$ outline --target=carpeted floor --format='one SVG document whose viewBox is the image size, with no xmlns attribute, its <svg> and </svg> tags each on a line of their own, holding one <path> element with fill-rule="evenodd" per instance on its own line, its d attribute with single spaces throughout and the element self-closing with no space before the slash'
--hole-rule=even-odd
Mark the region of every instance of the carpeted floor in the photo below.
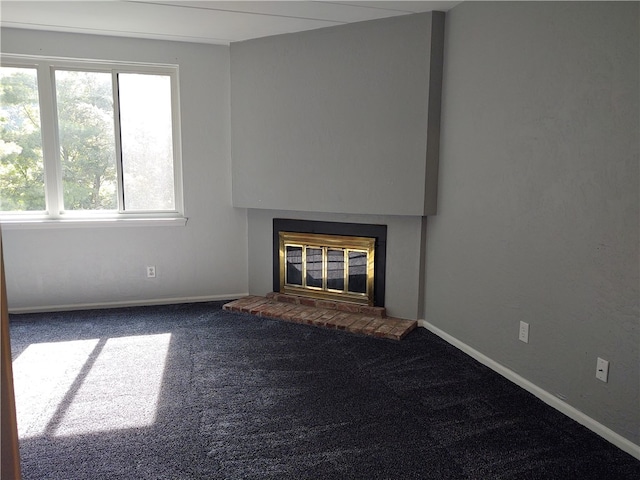
<svg viewBox="0 0 640 480">
<path fill-rule="evenodd" d="M 211 303 L 10 316 L 24 479 L 470 479 L 640 479 L 639 462 L 422 328 L 414 331 L 401 342 L 357 336 L 348 333 L 227 312 L 217 302 Z"/>
</svg>

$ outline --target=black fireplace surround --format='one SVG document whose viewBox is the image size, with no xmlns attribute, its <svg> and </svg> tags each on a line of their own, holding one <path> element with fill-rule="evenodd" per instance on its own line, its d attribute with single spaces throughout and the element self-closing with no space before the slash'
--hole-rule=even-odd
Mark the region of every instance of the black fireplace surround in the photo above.
<svg viewBox="0 0 640 480">
<path fill-rule="evenodd" d="M 374 306 L 384 307 L 385 289 L 386 253 L 387 225 L 335 222 L 313 221 L 306 220 L 273 218 L 273 291 L 278 292 L 280 288 L 279 245 L 279 232 L 285 232 L 306 233 L 328 235 L 339 235 L 375 238 L 374 279 Z"/>
</svg>

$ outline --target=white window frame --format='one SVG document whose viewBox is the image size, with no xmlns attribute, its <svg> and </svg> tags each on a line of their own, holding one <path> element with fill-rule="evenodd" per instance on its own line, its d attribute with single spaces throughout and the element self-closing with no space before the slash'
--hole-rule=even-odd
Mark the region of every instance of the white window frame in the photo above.
<svg viewBox="0 0 640 480">
<path fill-rule="evenodd" d="M 183 225 L 187 223 L 184 214 L 179 103 L 178 65 L 129 63 L 106 61 L 8 55 L 3 54 L 0 63 L 1 67 L 34 68 L 37 74 L 44 170 L 44 181 L 46 210 L 27 212 L 0 212 L 1 227 L 36 228 L 49 225 L 69 226 L 126 225 Z M 79 211 L 63 210 L 63 194 L 61 164 L 60 157 L 54 72 L 58 69 L 67 70 L 103 72 L 112 74 L 114 104 L 114 123 L 116 158 L 118 210 L 83 210 Z M 171 81 L 171 97 L 174 187 L 175 206 L 174 210 L 128 211 L 123 209 L 122 156 L 120 141 L 119 100 L 117 89 L 117 75 L 121 73 L 168 75 Z"/>
</svg>

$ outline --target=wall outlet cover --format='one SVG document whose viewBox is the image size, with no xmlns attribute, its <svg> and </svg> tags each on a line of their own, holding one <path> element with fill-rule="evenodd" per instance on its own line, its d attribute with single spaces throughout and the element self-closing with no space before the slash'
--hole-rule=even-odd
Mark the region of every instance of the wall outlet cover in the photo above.
<svg viewBox="0 0 640 480">
<path fill-rule="evenodd" d="M 519 335 L 519 340 L 525 343 L 528 343 L 529 333 L 529 324 L 525 322 L 521 321 L 520 320 Z"/>
<path fill-rule="evenodd" d="M 596 374 L 596 378 L 604 382 L 608 382 L 608 376 L 609 362 L 599 357 L 598 356 L 597 363 Z"/>
</svg>

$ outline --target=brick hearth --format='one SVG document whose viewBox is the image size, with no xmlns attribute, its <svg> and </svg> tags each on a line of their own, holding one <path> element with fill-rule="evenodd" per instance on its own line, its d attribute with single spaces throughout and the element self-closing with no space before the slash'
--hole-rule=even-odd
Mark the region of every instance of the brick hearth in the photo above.
<svg viewBox="0 0 640 480">
<path fill-rule="evenodd" d="M 293 322 L 347 331 L 356 334 L 368 335 L 381 338 L 400 340 L 418 326 L 416 321 L 387 317 L 385 309 L 381 307 L 372 307 L 343 302 L 319 300 L 277 293 L 270 293 L 266 297 L 256 296 L 248 296 L 228 303 L 223 306 L 224 310 L 248 313 L 254 315 Z"/>
</svg>

